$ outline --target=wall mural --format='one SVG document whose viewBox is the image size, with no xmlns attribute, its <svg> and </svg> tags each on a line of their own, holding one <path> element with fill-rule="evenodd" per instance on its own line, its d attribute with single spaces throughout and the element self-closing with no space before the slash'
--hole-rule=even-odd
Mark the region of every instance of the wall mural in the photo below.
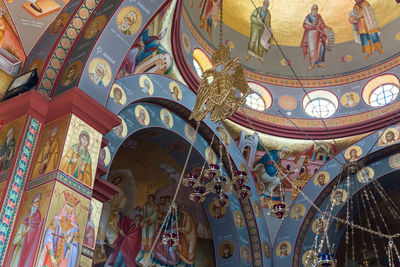
<svg viewBox="0 0 400 267">
<path fill-rule="evenodd" d="M 211 214 L 207 213 L 209 217 L 214 240 L 220 240 L 218 236 L 223 236 L 233 238 L 236 236 L 229 234 L 227 226 L 228 222 L 233 222 L 233 218 L 231 212 L 229 216 L 226 215 L 221 218 L 214 218 Z M 154 125 L 154 123 L 159 124 L 163 127 L 165 127 L 159 115 L 161 112 L 161 108 L 157 112 L 154 107 L 150 108 L 146 108 L 147 105 L 140 104 L 148 110 L 150 117 L 148 126 Z M 135 111 L 135 106 L 124 110 L 120 115 L 126 113 L 125 119 L 128 128 L 128 133 L 130 132 L 132 127 L 137 127 L 142 125 L 134 122 L 130 122 L 131 119 L 126 119 L 127 118 L 132 118 L 132 115 L 127 115 Z M 174 121 L 173 128 L 174 130 L 179 129 L 182 131 L 182 136 L 186 136 L 185 132 L 190 134 L 186 123 L 182 123 L 180 119 L 173 114 L 172 115 Z M 238 240 L 242 247 L 244 245 L 250 246 L 250 242 L 246 241 L 249 235 L 246 227 L 242 228 L 236 228 L 236 230 L 242 237 Z M 110 142 L 109 148 L 112 156 L 115 152 L 115 150 L 121 140 L 115 136 L 111 135 L 106 137 Z M 154 75 L 148 75 L 151 79 L 153 83 L 158 85 L 164 83 L 169 84 L 171 80 L 165 77 Z M 154 96 L 163 95 L 174 101 L 174 99 L 169 91 L 157 90 L 158 86 L 154 91 Z M 239 248 L 231 258 L 224 260 L 227 263 L 231 262 L 233 265 L 240 255 L 240 250 Z M 258 266 L 266 258 L 262 258 L 263 254 L 258 254 L 257 250 L 255 250 L 256 258 L 252 257 Z M 137 94 L 133 94 L 130 90 L 125 90 L 128 99 L 127 102 L 133 101 L 133 97 L 141 97 Z M 131 80 L 130 84 L 134 81 L 139 82 L 139 75 L 135 76 L 131 76 L 120 80 L 121 81 L 126 81 Z M 232 201 L 231 208 L 234 210 L 241 209 L 240 205 L 234 197 L 235 201 Z M 186 105 L 186 103 L 195 101 L 192 98 L 182 98 L 182 104 Z M 117 106 L 113 100 L 109 102 L 111 108 L 121 109 L 121 106 Z M 261 232 L 264 240 L 268 240 L 268 234 L 261 229 L 259 229 Z M 183 96 L 186 92 L 190 93 L 187 88 L 180 86 Z M 214 228 L 217 225 L 221 225 L 225 225 L 223 229 L 219 227 L 217 232 Z M 252 212 L 250 207 L 246 213 L 246 218 L 251 215 L 247 212 Z M 126 88 L 124 84 L 118 83 L 121 88 Z M 197 137 L 195 146 L 200 141 Z M 197 151 L 205 151 L 206 147 L 204 148 Z M 235 154 L 240 155 L 240 152 L 233 152 Z M 257 217 L 257 220 L 261 220 L 261 217 Z M 219 241 L 217 241 L 217 245 L 213 245 L 218 247 Z M 261 241 L 259 247 L 261 252 Z M 254 233 L 257 234 L 257 230 L 255 229 Z M 238 241 L 233 242 L 234 238 L 232 241 L 234 244 Z M 116 140 L 117 144 L 113 144 Z M 208 206 L 210 204 L 204 203 Z M 218 264 L 218 258 L 216 258 Z"/>
<path fill-rule="evenodd" d="M 19 143 L 20 137 L 21 137 L 23 128 L 25 124 L 25 116 L 24 116 L 16 120 L 3 126 L 2 126 L 0 134 L 0 172 L 4 172 L 10 170 L 11 166 L 16 155 L 16 149 Z"/>
<path fill-rule="evenodd" d="M 78 86 L 100 103 L 104 104 L 109 94 L 111 82 L 115 79 L 117 72 L 129 50 L 142 33 L 144 27 L 149 21 L 152 15 L 156 13 L 167 1 L 158 1 L 155 3 L 148 1 L 140 2 L 136 5 L 126 0 L 118 9 L 110 19 L 108 23 L 99 37 L 91 53 L 83 70 Z M 98 68 L 97 73 L 93 71 L 94 61 L 99 61 L 102 60 L 110 66 L 110 70 Z M 103 80 L 106 75 L 110 75 L 109 82 L 105 83 L 103 81 L 104 89 L 98 81 Z M 90 76 L 95 73 L 95 80 Z M 114 40 L 111 46 L 110 39 Z"/>
<path fill-rule="evenodd" d="M 90 16 L 82 29 L 83 33 L 80 37 L 76 39 L 74 49 L 69 50 L 61 67 L 60 65 L 59 76 L 61 81 L 55 84 L 53 90 L 53 94 L 57 95 L 77 85 L 83 66 L 86 61 L 89 54 L 96 42 L 100 34 L 104 29 L 109 19 L 118 7 L 122 1 L 120 0 L 107 0 L 99 2 L 95 13 L 91 18 Z"/>
<path fill-rule="evenodd" d="M 163 28 L 164 22 L 168 17 L 163 17 L 171 4 L 168 4 L 155 16 L 145 30 L 141 34 L 131 47 L 126 57 L 122 63 L 116 77 L 117 79 L 128 75 L 139 73 L 148 73 L 167 74 L 171 71 L 173 63 L 172 57 L 168 51 L 162 44 L 163 38 L 168 39 L 167 34 L 167 28 Z"/>
<path fill-rule="evenodd" d="M 21 209 L 19 213 L 19 217 L 16 222 L 16 226 L 9 250 L 8 257 L 5 262 L 5 266 L 34 266 L 35 258 L 40 247 L 40 238 L 44 228 L 44 221 L 48 211 L 54 185 L 54 182 L 50 182 L 43 185 L 27 191 L 21 203 Z"/>
<path fill-rule="evenodd" d="M 59 168 L 90 188 L 93 184 L 97 166 L 97 158 L 95 158 L 91 155 L 98 155 L 100 149 L 100 145 L 102 137 L 101 134 L 74 115 L 72 115 L 68 132 Z"/>
<path fill-rule="evenodd" d="M 51 266 L 56 265 L 63 266 L 75 266 L 78 261 L 83 240 L 82 233 L 84 233 L 90 202 L 88 199 L 79 194 L 72 191 L 67 187 L 59 183 L 57 183 L 54 190 L 54 197 L 59 201 L 53 201 L 50 206 L 47 221 L 44 226 L 44 234 L 40 246 L 39 258 L 37 262 L 38 266 Z M 68 246 L 69 248 L 68 254 L 64 254 L 64 249 Z M 60 241 L 60 237 L 64 237 Z"/>
<path fill-rule="evenodd" d="M 390 57 L 398 55 L 390 45 L 386 45 L 388 49 L 384 50 L 385 43 L 393 40 L 398 32 L 399 12 L 392 12 L 389 18 L 383 10 L 397 10 L 396 2 L 388 2 L 384 4 L 376 0 L 351 2 L 345 1 L 340 1 L 341 8 L 334 14 L 329 11 L 336 9 L 331 4 L 321 1 L 290 1 L 285 4 L 273 1 L 259 1 L 254 4 L 250 1 L 242 1 L 238 2 L 227 0 L 224 6 L 224 35 L 229 36 L 226 41 L 232 49 L 232 53 L 247 60 L 242 62 L 250 72 L 246 73 L 260 81 L 265 81 L 266 76 L 272 80 L 278 77 L 287 77 L 286 83 L 282 83 L 286 78 L 274 80 L 279 84 L 287 84 L 288 80 L 293 81 L 293 86 L 298 86 L 294 79 L 294 75 L 288 67 L 289 63 L 293 67 L 300 78 L 314 78 L 323 79 L 344 73 L 356 72 L 386 60 Z M 218 47 L 218 32 L 213 30 L 219 22 L 220 1 L 202 0 L 193 0 L 192 3 L 183 2 L 183 16 L 197 42 L 210 54 Z M 276 42 L 272 40 L 271 33 L 282 47 L 286 57 L 282 55 L 276 46 Z M 280 64 L 264 64 L 264 61 L 273 62 Z M 241 14 L 236 14 L 235 10 L 242 10 Z"/>
<path fill-rule="evenodd" d="M 38 147 L 38 151 L 34 162 L 33 169 L 30 179 L 34 179 L 38 177 L 46 174 L 57 169 L 61 158 L 62 150 L 62 144 L 64 144 L 65 139 L 69 121 L 70 121 L 70 116 L 67 116 L 44 126 Z"/>
<path fill-rule="evenodd" d="M 169 154 L 156 145 L 144 140 L 138 140 L 134 150 L 120 149 L 115 157 L 108 178 L 112 183 L 120 187 L 121 191 L 105 204 L 101 219 L 96 250 L 96 263 L 100 266 L 106 265 L 123 266 L 129 266 L 136 263 L 142 264 L 147 257 L 152 244 L 155 239 L 173 196 L 180 173 L 180 166 Z M 188 198 L 188 192 L 184 190 L 178 199 L 179 209 L 178 217 L 181 242 L 176 249 L 167 249 L 160 243 L 156 245 L 152 260 L 162 266 L 204 266 L 213 265 L 215 261 L 209 254 L 213 255 L 213 245 L 211 239 L 211 232 L 203 210 L 201 206 L 192 202 Z M 124 234 L 118 233 L 117 229 L 121 229 Z M 113 249 L 108 245 L 113 243 Z M 123 217 L 119 216 L 119 212 L 123 214 Z M 128 166 L 129 169 L 121 169 Z"/>
<path fill-rule="evenodd" d="M 356 160 L 363 157 L 368 153 L 373 153 L 390 145 L 397 143 L 395 133 L 399 125 L 395 125 L 369 135 L 355 144 L 336 156 L 337 161 L 332 159 L 319 169 L 312 178 L 313 182 L 307 183 L 303 189 L 304 193 L 323 210 L 329 203 L 333 203 L 333 211 L 332 215 L 336 216 L 348 198 L 349 198 L 362 187 L 374 179 L 376 179 L 387 173 L 399 168 L 397 164 L 398 160 L 398 154 L 394 154 L 378 161 L 371 163 L 360 170 L 356 175 L 355 183 L 351 183 L 350 196 L 346 188 L 346 180 L 342 181 L 333 193 L 328 194 L 332 187 L 332 177 L 337 177 L 342 168 L 339 162 L 344 162 L 344 157 L 348 160 Z M 287 252 L 288 256 L 275 258 L 273 263 L 279 265 L 299 265 L 306 253 L 310 253 L 310 249 L 318 229 L 317 224 L 321 225 L 326 222 L 319 221 L 320 215 L 315 210 L 311 212 L 309 202 L 304 199 L 302 195 L 299 195 L 292 204 L 290 211 L 291 217 L 283 221 L 276 240 L 276 245 L 280 242 L 288 242 L 292 248 L 291 252 Z M 330 222 L 329 231 L 337 231 L 335 227 L 336 223 Z M 387 138 L 390 142 L 386 142 Z"/>
<path fill-rule="evenodd" d="M 26 58 L 25 52 L 22 46 L 20 38 L 18 33 L 14 26 L 12 19 L 7 10 L 3 2 L 1 2 L 0 5 L 0 54 L 2 58 L 0 65 L 0 95 L 4 95 L 9 86 L 16 75 L 18 75 Z"/>
<path fill-rule="evenodd" d="M 113 86 L 117 86 L 124 90 L 127 99 L 125 103 L 131 103 L 148 96 L 137 86 L 133 87 L 131 85 L 138 85 L 143 76 L 150 78 L 154 87 L 154 92 L 152 97 L 167 99 L 170 101 L 176 101 L 168 89 L 172 80 L 166 77 L 153 74 L 135 75 L 116 80 Z M 264 226 L 266 224 L 264 216 L 255 217 L 250 206 L 242 204 L 245 208 L 243 214 L 246 220 L 251 220 L 257 224 L 251 223 L 252 227 L 250 227 L 251 231 L 250 235 L 255 243 L 251 243 L 252 249 L 257 257 L 252 262 L 257 266 L 263 262 L 268 262 L 270 257 L 271 253 L 262 253 L 262 249 L 268 252 L 267 246 L 270 246 L 268 229 Z M 195 98 L 193 92 L 186 87 L 175 81 L 182 93 L 182 99 L 179 100 L 179 104 L 190 110 L 194 105 Z M 193 135 L 194 129 L 189 125 L 185 123 L 176 123 L 177 118 L 173 115 L 174 125 L 172 129 L 181 129 L 181 135 L 186 137 L 189 140 L 194 140 L 197 145 L 199 136 Z M 209 124 L 211 128 L 221 140 L 226 139 L 223 143 L 230 144 L 234 142 L 230 137 L 227 140 L 223 129 L 218 131 L 217 126 L 207 119 L 204 121 Z M 149 118 L 148 125 L 155 123 L 159 123 L 164 127 L 158 113 L 147 109 L 149 113 L 144 117 Z M 111 98 L 107 104 L 107 108 L 117 114 L 127 106 L 127 104 L 121 106 L 117 104 Z M 233 160 L 239 159 L 243 157 L 237 146 L 228 145 L 228 150 Z M 115 149 L 122 140 L 113 136 L 107 137 L 110 142 L 118 142 L 112 146 L 109 145 L 111 155 L 115 154 Z M 242 236 L 238 241 L 247 240 L 243 235 L 250 236 L 246 227 L 242 228 L 236 228 L 236 231 Z M 237 160 L 234 164 L 249 173 L 248 169 L 245 162 Z M 128 129 L 128 134 L 132 127 L 136 127 L 141 126 L 134 122 L 131 123 L 125 119 Z M 243 209 L 239 203 L 232 209 Z M 252 200 L 258 199 L 254 192 Z M 206 151 L 207 143 L 206 146 L 198 151 Z M 133 113 L 127 117 L 134 116 L 134 111 L 129 111 Z M 216 240 L 216 233 L 213 232 L 214 240 Z M 139 106 L 145 106 L 141 104 L 137 104 L 135 109 Z M 138 88 L 137 91 L 132 90 L 131 88 Z M 249 243 L 243 243 L 240 245 L 249 245 Z M 252 183 L 249 185 L 255 190 Z M 157 117 L 157 119 L 152 119 L 149 117 Z M 211 223 L 211 229 L 213 230 L 213 223 Z M 226 216 L 224 220 L 230 220 Z M 257 225 L 264 225 L 258 228 Z M 209 220 L 213 220 L 211 215 Z M 221 235 L 224 231 L 217 234 Z M 217 224 L 220 225 L 221 221 Z"/>
</svg>

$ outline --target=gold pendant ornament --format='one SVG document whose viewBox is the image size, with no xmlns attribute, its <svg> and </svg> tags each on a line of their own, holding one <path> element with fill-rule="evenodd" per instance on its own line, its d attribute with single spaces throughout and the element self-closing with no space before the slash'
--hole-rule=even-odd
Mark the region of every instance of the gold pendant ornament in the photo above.
<svg viewBox="0 0 400 267">
<path fill-rule="evenodd" d="M 230 48 L 220 44 L 219 48 L 212 56 L 213 68 L 207 70 L 203 73 L 202 80 L 199 86 L 195 106 L 189 118 L 198 121 L 203 120 L 209 112 L 212 121 L 217 122 L 233 114 L 238 108 L 243 106 L 246 100 L 245 98 L 252 92 L 247 83 L 243 68 L 239 62 L 239 57 L 234 57 L 229 60 Z"/>
</svg>

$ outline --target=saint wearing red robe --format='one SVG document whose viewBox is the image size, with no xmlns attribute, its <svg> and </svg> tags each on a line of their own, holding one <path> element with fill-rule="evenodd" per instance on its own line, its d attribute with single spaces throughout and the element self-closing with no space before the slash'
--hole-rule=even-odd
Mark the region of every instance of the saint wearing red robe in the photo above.
<svg viewBox="0 0 400 267">
<path fill-rule="evenodd" d="M 325 62 L 325 56 L 327 41 L 327 36 L 325 30 L 331 29 L 326 26 L 320 14 L 318 14 L 318 7 L 315 3 L 311 9 L 311 13 L 307 15 L 305 19 L 303 24 L 304 32 L 301 44 L 303 51 L 305 57 L 308 53 L 309 59 L 309 63 L 311 64 L 307 69 L 311 71 L 315 66 L 322 67 L 327 67 L 323 62 Z"/>
<path fill-rule="evenodd" d="M 23 220 L 20 225 L 16 234 L 15 235 L 12 243 L 14 246 L 12 254 L 12 261 L 5 266 L 20 267 L 29 267 L 33 266 L 34 261 L 41 229 L 43 224 L 40 211 L 38 209 L 41 198 L 41 193 L 36 194 L 32 200 L 32 205 L 29 213 Z"/>
</svg>

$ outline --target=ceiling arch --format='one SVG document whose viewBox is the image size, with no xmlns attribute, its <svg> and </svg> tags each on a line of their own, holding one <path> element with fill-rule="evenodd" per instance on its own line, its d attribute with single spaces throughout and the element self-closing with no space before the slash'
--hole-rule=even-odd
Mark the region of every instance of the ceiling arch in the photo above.
<svg viewBox="0 0 400 267">
<path fill-rule="evenodd" d="M 279 232 L 274 242 L 275 249 L 280 242 L 285 241 L 289 242 L 293 248 L 289 256 L 285 257 L 274 257 L 274 265 L 279 266 L 300 266 L 301 258 L 305 250 L 309 249 L 310 243 L 312 244 L 311 236 L 316 236 L 310 233 L 310 228 L 318 212 L 309 204 L 312 202 L 322 209 L 330 202 L 330 194 L 339 177 L 343 179 L 337 188 L 344 188 L 346 182 L 346 178 L 347 169 L 343 170 L 343 166 L 347 160 L 355 160 L 362 164 L 365 163 L 367 167 L 371 167 L 375 174 L 374 179 L 378 179 L 382 175 L 395 171 L 399 167 L 390 166 L 388 159 L 393 156 L 397 156 L 396 152 L 399 148 L 397 142 L 387 143 L 384 136 L 385 129 L 373 133 L 351 146 L 321 167 L 318 171 L 309 181 L 304 187 L 302 191 L 307 198 L 300 193 L 291 205 L 291 209 L 296 205 L 300 204 L 304 206 L 306 210 L 305 215 L 301 220 L 294 220 L 289 217 L 281 223 Z M 329 182 L 322 186 L 313 181 L 322 173 L 329 177 Z M 352 181 L 351 187 L 353 195 L 359 188 L 364 187 L 363 183 Z M 342 204 L 334 208 L 332 215 L 335 216 L 345 204 Z M 358 152 L 354 159 L 350 159 L 350 151 L 354 149 Z M 399 127 L 396 125 L 389 128 Z M 306 246 L 308 248 L 303 250 Z"/>
</svg>

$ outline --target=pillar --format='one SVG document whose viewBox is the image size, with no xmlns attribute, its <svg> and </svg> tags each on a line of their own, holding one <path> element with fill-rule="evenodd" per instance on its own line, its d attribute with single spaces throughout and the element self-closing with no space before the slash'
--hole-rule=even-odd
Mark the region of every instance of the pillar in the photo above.
<svg viewBox="0 0 400 267">
<path fill-rule="evenodd" d="M 0 104 L 0 115 L 4 125 L 0 133 L 0 156 L 5 153 L 9 156 L 0 158 L 0 189 L 4 188 L 2 196 L 0 235 L 0 266 L 18 266 L 23 263 L 27 266 L 34 266 L 48 263 L 51 267 L 56 263 L 68 263 L 74 266 L 91 266 L 93 254 L 95 231 L 97 227 L 94 214 L 101 212 L 101 198 L 96 200 L 95 195 L 108 195 L 103 192 L 114 192 L 103 182 L 95 182 L 98 169 L 98 158 L 104 134 L 120 123 L 120 119 L 76 87 L 49 101 L 34 90 Z M 96 193 L 98 183 L 102 194 Z"/>
</svg>

